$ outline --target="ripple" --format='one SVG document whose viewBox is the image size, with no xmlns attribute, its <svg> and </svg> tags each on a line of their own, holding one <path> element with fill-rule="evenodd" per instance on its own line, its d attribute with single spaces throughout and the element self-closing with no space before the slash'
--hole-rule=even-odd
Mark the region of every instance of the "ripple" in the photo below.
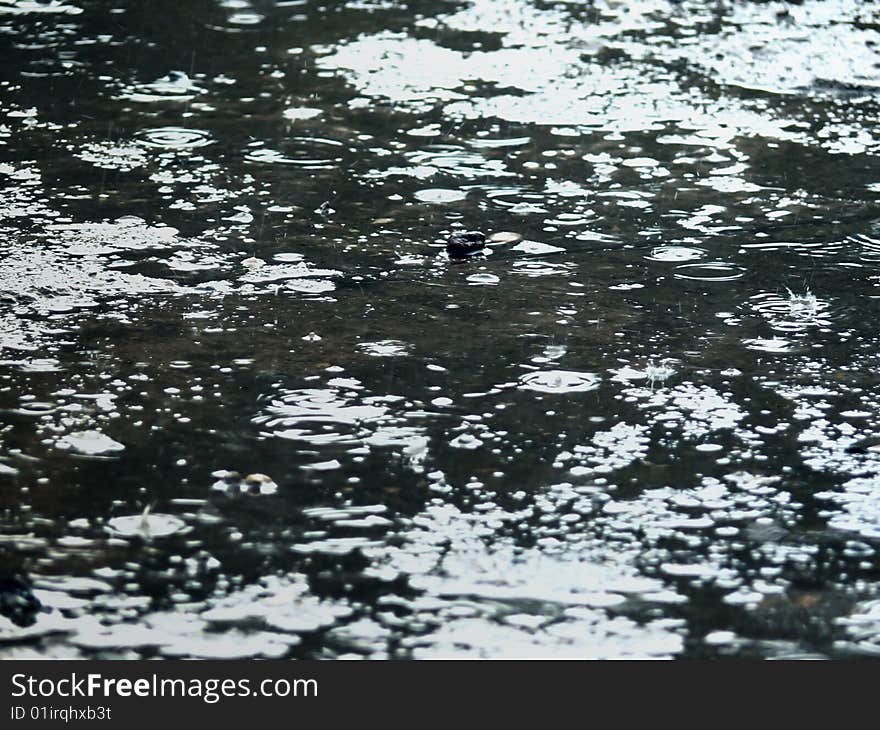
<svg viewBox="0 0 880 730">
<path fill-rule="evenodd" d="M 287 165 L 310 169 L 330 169 L 336 167 L 342 160 L 341 152 L 344 148 L 344 144 L 336 140 L 322 138 L 301 136 L 289 138 L 280 150 L 260 146 L 250 150 L 245 156 L 246 160 L 252 163 L 276 165 Z"/>
<path fill-rule="evenodd" d="M 876 263 L 880 262 L 880 239 L 864 234 L 859 234 L 848 237 L 848 241 L 855 244 L 859 247 L 859 256 L 862 261 L 872 263 Z"/>
<path fill-rule="evenodd" d="M 601 380 L 599 376 L 591 373 L 559 370 L 549 370 L 530 373 L 521 377 L 519 382 L 522 389 L 530 390 L 547 393 L 562 393 L 591 391 L 599 387 Z"/>
<path fill-rule="evenodd" d="M 324 279 L 290 279 L 283 284 L 286 290 L 297 292 L 303 294 L 310 294 L 314 295 L 327 293 L 336 290 L 336 285 L 332 281 Z"/>
<path fill-rule="evenodd" d="M 231 14 L 228 18 L 228 22 L 233 25 L 256 25 L 262 22 L 264 16 L 255 12 L 239 12 Z"/>
<path fill-rule="evenodd" d="M 98 431 L 91 430 L 70 433 L 62 437 L 56 444 L 57 448 L 68 449 L 84 455 L 94 456 L 114 453 L 124 450 L 125 446 Z"/>
<path fill-rule="evenodd" d="M 135 136 L 140 143 L 152 148 L 167 149 L 192 149 L 207 146 L 213 142 L 211 136 L 207 131 L 177 127 L 164 127 L 140 131 Z"/>
<path fill-rule="evenodd" d="M 796 241 L 764 241 L 753 243 L 745 243 L 741 245 L 744 250 L 767 252 L 784 252 L 813 259 L 826 258 L 838 258 L 844 249 L 844 243 L 838 240 L 811 242 L 798 240 Z"/>
<path fill-rule="evenodd" d="M 175 70 L 160 78 L 150 83 L 131 86 L 126 89 L 121 98 L 144 103 L 163 101 L 188 101 L 203 90 L 194 84 L 185 72 Z"/>
<path fill-rule="evenodd" d="M 477 273 L 466 277 L 467 284 L 475 286 L 496 285 L 500 282 L 500 278 L 494 274 L 484 273 Z"/>
<path fill-rule="evenodd" d="M 514 250 L 522 252 L 529 255 L 542 255 L 554 253 L 565 252 L 564 248 L 536 241 L 525 240 L 510 248 Z"/>
<path fill-rule="evenodd" d="M 39 416 L 53 412 L 57 410 L 59 406 L 56 404 L 47 402 L 29 401 L 13 411 L 18 414 L 27 416 L 28 415 Z"/>
<path fill-rule="evenodd" d="M 268 409 L 270 416 L 257 419 L 258 423 L 264 425 L 276 435 L 283 438 L 310 441 L 317 445 L 340 442 L 345 443 L 356 442 L 360 434 L 360 427 L 362 423 L 378 419 L 386 415 L 388 409 L 378 403 L 362 404 L 352 400 L 337 389 L 302 389 L 283 393 Z"/>
<path fill-rule="evenodd" d="M 719 282 L 736 280 L 744 276 L 747 271 L 745 267 L 723 262 L 706 262 L 708 263 L 685 264 L 676 268 L 675 277 L 681 279 L 697 281 Z"/>
<path fill-rule="evenodd" d="M 482 154 L 453 145 L 432 144 L 424 148 L 407 154 L 406 159 L 417 169 L 425 172 L 432 171 L 450 175 L 458 179 L 477 179 L 484 180 L 488 175 L 494 178 L 508 177 L 514 174 L 507 170 L 503 160 L 490 159 Z M 431 131 L 431 127 L 415 131 L 421 134 L 426 131 Z M 409 134 L 414 134 L 412 129 Z"/>
<path fill-rule="evenodd" d="M 460 201 L 466 199 L 466 193 L 459 190 L 435 188 L 423 189 L 416 192 L 414 196 L 418 201 L 428 203 L 446 203 Z"/>
<path fill-rule="evenodd" d="M 524 193 L 515 188 L 499 188 L 489 192 L 488 196 L 495 204 L 511 213 L 522 215 L 547 212 L 543 205 L 546 201 L 546 197 L 536 193 Z"/>
<path fill-rule="evenodd" d="M 706 252 L 702 249 L 682 246 L 671 245 L 655 247 L 645 258 L 652 261 L 676 263 L 695 260 L 704 257 Z"/>
<path fill-rule="evenodd" d="M 775 354 L 793 353 L 799 349 L 787 339 L 779 338 L 751 338 L 743 341 L 746 347 L 752 350 Z"/>
<path fill-rule="evenodd" d="M 358 347 L 361 351 L 373 357 L 398 357 L 408 355 L 410 347 L 407 343 L 396 340 L 383 340 L 375 342 L 360 343 Z"/>
<path fill-rule="evenodd" d="M 534 277 L 564 275 L 576 267 L 574 264 L 567 262 L 548 262 L 541 260 L 530 260 L 518 261 L 513 264 L 513 272 L 522 275 L 529 277 Z"/>
<path fill-rule="evenodd" d="M 767 319 L 773 329 L 784 332 L 797 332 L 806 330 L 812 327 L 830 326 L 830 304 L 819 299 L 808 291 L 804 294 L 796 294 L 789 291 L 787 295 L 766 292 L 755 295 L 749 299 L 749 306 Z"/>
<path fill-rule="evenodd" d="M 186 523 L 178 517 L 166 514 L 157 513 L 153 514 L 140 514 L 113 518 L 108 521 L 107 526 L 108 531 L 117 536 L 124 537 L 140 537 L 146 539 L 168 536 L 186 531 L 187 527 Z"/>
</svg>

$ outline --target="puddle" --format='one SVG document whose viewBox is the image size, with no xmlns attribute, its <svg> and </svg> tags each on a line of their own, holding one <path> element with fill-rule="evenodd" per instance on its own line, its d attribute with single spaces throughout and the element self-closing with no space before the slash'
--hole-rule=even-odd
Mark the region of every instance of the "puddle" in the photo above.
<svg viewBox="0 0 880 730">
<path fill-rule="evenodd" d="M 0 1 L 0 35 L 9 63 L 0 76 L 0 421 L 0 608 L 0 655 L 41 658 L 838 657 L 877 655 L 880 521 L 877 300 L 880 228 L 877 212 L 877 11 L 855 0 L 764 3 L 477 0 L 412 7 L 405 3 L 151 4 Z M 444 247 L 453 231 L 482 231 L 490 254 L 453 262 Z"/>
</svg>

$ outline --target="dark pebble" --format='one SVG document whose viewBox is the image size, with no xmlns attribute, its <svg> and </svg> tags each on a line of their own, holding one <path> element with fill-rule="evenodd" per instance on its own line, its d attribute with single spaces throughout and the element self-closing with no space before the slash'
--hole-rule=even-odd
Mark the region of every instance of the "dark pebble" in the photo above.
<svg viewBox="0 0 880 730">
<path fill-rule="evenodd" d="M 476 231 L 470 231 L 468 232 L 458 232 L 451 234 L 447 240 L 446 250 L 450 257 L 455 258 L 464 258 L 482 252 L 486 245 L 486 236 L 482 232 Z"/>
</svg>

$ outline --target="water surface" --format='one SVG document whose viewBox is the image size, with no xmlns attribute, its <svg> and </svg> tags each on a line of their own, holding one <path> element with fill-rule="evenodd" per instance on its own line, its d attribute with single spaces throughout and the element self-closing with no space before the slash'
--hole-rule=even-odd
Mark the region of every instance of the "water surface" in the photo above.
<svg viewBox="0 0 880 730">
<path fill-rule="evenodd" d="M 880 450 L 878 332 L 880 15 L 874 5 L 853 0 L 782 2 L 460 0 L 111 2 L 0 0 L 0 572 L 0 657 L 155 657 L 849 657 L 880 652 Z M 492 233 L 486 255 L 460 263 L 445 256 L 444 238 L 462 228 Z"/>
</svg>

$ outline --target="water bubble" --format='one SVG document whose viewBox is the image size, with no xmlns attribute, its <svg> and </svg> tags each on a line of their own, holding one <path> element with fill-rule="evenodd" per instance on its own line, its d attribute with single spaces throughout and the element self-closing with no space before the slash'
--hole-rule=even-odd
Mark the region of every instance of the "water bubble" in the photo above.
<svg viewBox="0 0 880 730">
<path fill-rule="evenodd" d="M 557 370 L 531 372 L 521 377 L 519 382 L 522 389 L 530 390 L 547 393 L 562 393 L 592 391 L 599 387 L 601 380 L 599 376 L 591 373 Z"/>
<path fill-rule="evenodd" d="M 306 107 L 290 107 L 282 112 L 282 116 L 289 121 L 297 121 L 313 119 L 323 115 L 323 110 L 318 108 Z"/>
<path fill-rule="evenodd" d="M 450 441 L 449 445 L 455 448 L 470 450 L 476 449 L 483 445 L 483 441 L 472 434 L 467 433 L 463 433 Z"/>
<path fill-rule="evenodd" d="M 184 71 L 175 70 L 150 83 L 131 86 L 122 94 L 122 98 L 138 102 L 147 103 L 161 101 L 188 101 L 203 90 L 196 86 Z"/>
<path fill-rule="evenodd" d="M 519 202 L 514 204 L 509 208 L 509 212 L 519 215 L 526 215 L 542 213 L 547 213 L 546 209 L 540 205 L 528 202 Z"/>
<path fill-rule="evenodd" d="M 141 514 L 116 517 L 107 521 L 107 529 L 111 534 L 121 537 L 139 537 L 143 539 L 149 539 L 168 536 L 182 533 L 187 530 L 187 524 L 181 519 L 173 515 L 146 512 Z"/>
</svg>

